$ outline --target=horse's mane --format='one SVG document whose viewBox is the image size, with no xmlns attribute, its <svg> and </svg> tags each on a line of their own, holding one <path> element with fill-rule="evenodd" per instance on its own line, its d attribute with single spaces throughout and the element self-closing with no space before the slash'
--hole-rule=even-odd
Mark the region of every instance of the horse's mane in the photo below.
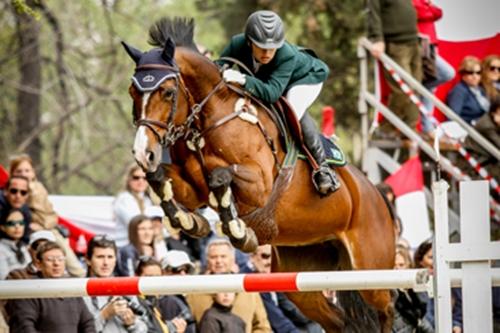
<svg viewBox="0 0 500 333">
<path fill-rule="evenodd" d="M 199 52 L 194 40 L 194 30 L 195 24 L 193 18 L 188 18 L 176 17 L 172 18 L 168 17 L 163 17 L 155 22 L 149 29 L 149 38 L 148 43 L 153 46 L 164 47 L 165 43 L 168 38 L 171 38 L 177 46 L 185 47 L 195 51 Z"/>
</svg>

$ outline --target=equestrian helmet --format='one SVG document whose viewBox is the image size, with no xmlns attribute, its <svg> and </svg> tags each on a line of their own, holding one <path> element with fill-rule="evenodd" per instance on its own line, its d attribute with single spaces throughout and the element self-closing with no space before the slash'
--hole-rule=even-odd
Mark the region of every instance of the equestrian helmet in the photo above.
<svg viewBox="0 0 500 333">
<path fill-rule="evenodd" d="M 266 10 L 261 10 L 255 12 L 248 17 L 245 28 L 245 36 L 260 48 L 265 49 L 274 49 L 279 48 L 283 45 L 285 37 L 284 36 L 284 26 L 282 20 L 275 12 Z"/>
</svg>

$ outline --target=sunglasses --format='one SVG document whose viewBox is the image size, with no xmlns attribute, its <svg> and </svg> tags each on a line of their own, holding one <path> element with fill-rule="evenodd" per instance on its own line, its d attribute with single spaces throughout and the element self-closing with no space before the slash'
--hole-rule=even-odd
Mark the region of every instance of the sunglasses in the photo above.
<svg viewBox="0 0 500 333">
<path fill-rule="evenodd" d="M 23 220 L 15 220 L 13 221 L 6 221 L 5 224 L 6 227 L 14 227 L 18 225 L 20 226 L 24 226 L 25 225 L 25 221 Z"/>
<path fill-rule="evenodd" d="M 141 180 L 146 180 L 146 177 L 144 176 L 138 176 L 134 175 L 131 177 L 131 179 L 136 181 L 139 180 L 143 179 Z"/>
<path fill-rule="evenodd" d="M 269 253 L 260 253 L 260 258 L 266 260 L 271 258 L 271 254 Z"/>
<path fill-rule="evenodd" d="M 500 72 L 500 66 L 496 67 L 498 66 L 490 66 L 489 69 L 491 71 L 495 71 Z"/>
<path fill-rule="evenodd" d="M 26 196 L 28 194 L 28 190 L 23 190 L 15 188 L 10 188 L 9 191 L 10 194 L 15 195 L 19 193 L 20 193 L 21 196 Z"/>
<path fill-rule="evenodd" d="M 467 75 L 471 75 L 475 74 L 476 75 L 480 75 L 481 73 L 481 71 L 463 71 L 463 73 Z"/>
</svg>

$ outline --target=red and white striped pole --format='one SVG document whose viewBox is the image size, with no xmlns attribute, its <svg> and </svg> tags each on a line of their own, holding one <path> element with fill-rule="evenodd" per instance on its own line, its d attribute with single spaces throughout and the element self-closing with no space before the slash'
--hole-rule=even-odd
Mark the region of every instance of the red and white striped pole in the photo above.
<svg viewBox="0 0 500 333">
<path fill-rule="evenodd" d="M 406 288 L 411 288 L 422 291 L 427 289 L 429 278 L 427 270 L 417 269 L 409 270 L 372 270 L 329 272 L 274 273 L 266 274 L 240 274 L 139 277 L 91 278 L 19 280 L 8 280 L 0 281 L 0 299 L 39 298 L 120 295 L 159 295 L 193 293 L 240 292 L 260 292 L 279 291 L 283 292 L 304 291 L 339 290 L 364 290 Z"/>
</svg>

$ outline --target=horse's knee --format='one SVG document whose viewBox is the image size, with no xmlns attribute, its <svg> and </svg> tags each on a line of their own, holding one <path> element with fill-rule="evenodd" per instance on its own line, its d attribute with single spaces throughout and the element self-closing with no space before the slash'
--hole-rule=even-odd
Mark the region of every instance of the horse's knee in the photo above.
<svg viewBox="0 0 500 333">
<path fill-rule="evenodd" d="M 209 174 L 208 184 L 209 188 L 213 190 L 221 187 L 225 187 L 229 186 L 232 180 L 232 173 L 231 169 L 223 167 L 220 167 L 215 169 Z"/>
</svg>

